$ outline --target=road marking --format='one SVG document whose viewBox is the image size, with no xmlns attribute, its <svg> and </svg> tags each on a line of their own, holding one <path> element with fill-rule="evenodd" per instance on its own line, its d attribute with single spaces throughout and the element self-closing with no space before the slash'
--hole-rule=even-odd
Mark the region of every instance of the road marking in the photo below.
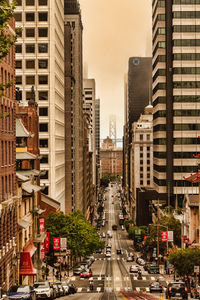
<svg viewBox="0 0 200 300">
<path fill-rule="evenodd" d="M 71 278 L 72 281 L 75 281 L 76 279 L 75 275 L 74 277 Z"/>
<path fill-rule="evenodd" d="M 132 277 L 135 279 L 133 280 L 137 280 L 137 276 Z"/>
<path fill-rule="evenodd" d="M 82 291 L 82 287 L 79 287 L 77 290 L 78 294 L 79 293 Z"/>
<path fill-rule="evenodd" d="M 146 280 L 146 277 L 142 277 L 142 280 Z"/>
<path fill-rule="evenodd" d="M 151 280 L 154 281 L 155 281 L 155 277 L 151 277 Z"/>
<path fill-rule="evenodd" d="M 101 291 L 101 287 L 97 287 L 97 292 L 100 292 Z"/>
</svg>

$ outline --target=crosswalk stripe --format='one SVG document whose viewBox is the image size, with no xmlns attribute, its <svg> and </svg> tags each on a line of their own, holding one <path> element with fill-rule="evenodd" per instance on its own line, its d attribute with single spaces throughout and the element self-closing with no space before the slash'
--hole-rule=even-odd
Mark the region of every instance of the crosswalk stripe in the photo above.
<svg viewBox="0 0 200 300">
<path fill-rule="evenodd" d="M 82 287 L 79 287 L 77 290 L 77 292 L 81 292 L 82 291 Z"/>
</svg>

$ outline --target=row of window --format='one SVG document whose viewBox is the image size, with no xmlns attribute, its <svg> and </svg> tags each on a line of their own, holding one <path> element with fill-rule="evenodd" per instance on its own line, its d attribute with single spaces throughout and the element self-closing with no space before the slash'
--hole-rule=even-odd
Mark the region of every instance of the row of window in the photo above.
<svg viewBox="0 0 200 300">
<path fill-rule="evenodd" d="M 173 130 L 176 131 L 191 131 L 200 130 L 200 124 L 174 124 L 173 126 Z M 153 130 L 154 132 L 161 131 L 166 131 L 166 124 L 160 124 L 155 126 L 154 125 Z"/>
<path fill-rule="evenodd" d="M 48 99 L 48 91 L 38 91 L 38 98 L 36 94 L 36 100 L 47 101 Z M 22 101 L 22 92 L 21 90 L 17 90 L 16 97 L 16 99 L 20 101 L 21 99 Z M 30 100 L 31 98 L 31 92 L 27 91 L 26 90 L 25 98 L 26 96 L 26 100 Z"/>
<path fill-rule="evenodd" d="M 38 68 L 41 69 L 47 69 L 48 67 L 48 59 L 39 59 L 38 62 Z M 36 60 L 26 60 L 24 61 L 26 69 L 35 69 L 35 64 Z M 21 60 L 16 60 L 16 69 L 22 69 L 23 66 L 22 65 L 23 61 Z"/>
<path fill-rule="evenodd" d="M 147 135 L 141 134 L 140 135 L 140 141 L 142 141 L 146 139 L 148 141 L 150 141 L 150 134 L 145 134 Z"/>
<path fill-rule="evenodd" d="M 148 158 L 150 158 L 150 153 L 147 153 L 146 156 Z M 143 158 L 143 153 L 140 153 L 140 158 Z"/>
<path fill-rule="evenodd" d="M 150 160 L 146 160 L 146 164 L 149 165 L 150 165 Z M 145 161 L 141 160 L 140 161 L 140 165 L 143 165 L 143 162 Z"/>
<path fill-rule="evenodd" d="M 36 37 L 36 29 L 34 28 L 25 28 L 25 30 L 21 32 L 20 38 L 21 37 L 22 37 L 23 32 L 24 32 L 24 36 L 27 38 L 32 38 Z M 37 29 L 37 37 L 48 37 L 48 27 L 40 27 L 38 28 Z"/>
<path fill-rule="evenodd" d="M 176 159 L 189 159 L 193 158 L 193 156 L 195 151 L 191 152 L 173 152 L 173 158 Z M 154 158 L 166 159 L 166 152 L 156 152 L 155 150 L 154 154 Z"/>
<path fill-rule="evenodd" d="M 150 172 L 150 166 L 147 166 L 146 171 L 149 172 Z M 144 170 L 143 166 L 141 166 L 140 169 L 141 172 L 145 171 Z"/>
<path fill-rule="evenodd" d="M 140 180 L 140 185 L 144 185 L 144 181 L 142 180 Z M 150 180 L 147 180 L 147 185 L 150 185 Z"/>
<path fill-rule="evenodd" d="M 193 4 L 200 4 L 200 0 L 173 0 L 173 4 L 184 4 L 182 5 L 186 4 L 190 4 L 188 5 Z"/>
<path fill-rule="evenodd" d="M 182 109 L 178 110 L 173 110 L 173 116 L 179 116 L 183 117 L 182 116 L 186 117 L 195 116 L 200 116 L 200 110 L 196 109 L 187 109 L 183 110 L 185 109 Z M 158 111 L 153 115 L 154 119 L 161 117 L 166 117 L 166 111 L 164 110 L 160 110 Z M 196 124 L 180 124 L 181 126 L 185 126 L 185 128 L 189 128 L 186 126 L 192 125 L 190 126 L 198 125 Z M 173 126 L 177 125 L 177 129 L 179 126 L 179 124 L 176 124 Z"/>
<path fill-rule="evenodd" d="M 2 167 L 6 167 L 15 163 L 15 159 L 14 154 L 15 156 L 14 142 L 6 141 L 1 141 L 1 165 Z"/>
<path fill-rule="evenodd" d="M 153 25 L 153 31 L 154 31 L 156 27 L 158 22 L 161 21 L 165 21 L 165 14 L 158 14 Z"/>
<path fill-rule="evenodd" d="M 200 32 L 200 25 L 174 25 L 173 27 L 173 31 L 176 32 Z"/>
<path fill-rule="evenodd" d="M 176 145 L 191 145 L 200 144 L 200 141 L 198 139 L 194 138 L 174 138 L 173 140 L 173 144 Z M 166 138 L 156 138 L 158 139 L 154 139 L 153 144 L 156 145 L 166 145 Z"/>
<path fill-rule="evenodd" d="M 183 74 L 181 75 L 188 74 L 200 74 L 200 67 L 177 67 L 173 68 L 173 74 Z M 154 75 L 153 77 L 153 81 L 155 81 L 156 80 L 158 76 L 165 76 L 166 74 L 166 70 L 164 69 L 158 69 Z"/>
<path fill-rule="evenodd" d="M 39 6 L 47 6 L 48 2 L 48 0 L 37 0 L 39 1 L 31 0 L 24 0 L 26 1 L 22 0 L 17 0 L 16 2 L 16 6 L 22 6 L 22 3 L 25 2 L 25 5 L 28 6 L 32 6 L 36 5 L 37 2 Z"/>
<path fill-rule="evenodd" d="M 194 186 L 198 186 L 199 183 L 193 183 L 189 181 L 183 180 L 175 180 L 177 181 L 172 181 L 174 182 L 174 186 L 181 187 L 187 187 Z M 154 178 L 154 183 L 155 183 L 159 186 L 165 186 L 167 185 L 166 180 L 158 179 L 155 177 Z"/>
<path fill-rule="evenodd" d="M 0 114 L 1 118 L 0 119 L 0 127 L 1 131 L 9 132 L 14 130 L 14 113 L 13 108 L 9 107 L 10 106 L 6 106 L 2 104 L 1 103 L 0 110 Z"/>
<path fill-rule="evenodd" d="M 141 146 L 140 147 L 140 151 L 143 151 L 145 147 Z M 150 151 L 150 146 L 147 146 L 146 149 L 148 151 Z"/>
<path fill-rule="evenodd" d="M 32 75 L 28 75 L 26 76 L 25 77 L 25 84 L 32 85 L 36 84 L 36 82 L 35 77 L 37 76 Z M 48 75 L 38 75 L 38 84 L 43 85 L 47 85 L 48 83 Z M 22 80 L 22 76 L 16 76 L 16 85 L 22 85 L 23 81 Z"/>
<path fill-rule="evenodd" d="M 191 18 L 193 19 L 200 18 L 200 11 L 193 10 L 191 11 L 174 11 L 173 14 L 173 18 Z"/>
<path fill-rule="evenodd" d="M 1 74 L 0 83 L 5 85 L 9 85 L 3 90 L 3 94 L 7 97 L 11 99 L 14 99 L 14 90 L 13 79 L 13 75 L 9 74 L 11 73 L 7 71 L 7 70 L 2 67 L 1 68 Z"/>
<path fill-rule="evenodd" d="M 157 3 L 153 11 L 153 15 L 152 13 L 153 19 L 158 8 L 163 7 L 165 7 L 165 0 L 160 0 L 158 1 L 157 2 Z M 154 2 L 153 0 L 152 6 L 153 8 L 154 4 L 155 0 Z"/>
<path fill-rule="evenodd" d="M 42 22 L 47 22 L 48 20 L 48 12 L 38 12 L 38 16 L 37 21 Z M 28 22 L 34 22 L 36 18 L 34 12 L 25 12 L 25 21 Z M 15 21 L 18 22 L 22 22 L 22 13 L 20 12 L 15 12 L 14 15 Z"/>
<path fill-rule="evenodd" d="M 39 43 L 38 46 L 38 53 L 48 53 L 48 44 L 46 43 Z M 36 49 L 36 48 L 35 44 L 25 44 L 25 52 L 28 53 L 35 53 Z M 22 44 L 17 44 L 16 47 L 16 53 L 22 53 Z"/>
<path fill-rule="evenodd" d="M 173 84 L 173 88 L 184 88 L 188 89 L 187 88 L 191 89 L 194 88 L 192 89 L 200 88 L 200 82 L 198 81 L 174 81 Z M 154 94 L 159 90 L 165 90 L 166 88 L 166 83 L 158 83 L 153 90 L 153 94 Z M 194 102 L 196 102 L 195 100 Z"/>
<path fill-rule="evenodd" d="M 198 166 L 173 166 L 173 172 L 178 173 L 188 173 L 186 172 L 190 173 L 197 172 L 198 170 Z M 163 173 L 167 172 L 166 171 L 166 165 L 163 166 L 159 165 L 155 165 L 154 163 L 154 167 L 153 165 L 155 171 Z"/>
</svg>

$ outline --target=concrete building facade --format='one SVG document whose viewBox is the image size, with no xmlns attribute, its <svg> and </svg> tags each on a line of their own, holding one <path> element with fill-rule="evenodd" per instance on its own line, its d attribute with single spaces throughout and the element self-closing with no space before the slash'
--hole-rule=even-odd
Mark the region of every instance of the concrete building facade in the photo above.
<svg viewBox="0 0 200 300">
<path fill-rule="evenodd" d="M 35 99 L 39 107 L 39 139 L 40 153 L 44 158 L 41 164 L 41 170 L 46 170 L 49 178 L 41 179 L 41 185 L 44 189 L 43 192 L 61 203 L 61 211 L 65 210 L 65 140 L 64 97 L 64 4 L 62 0 L 42 0 L 34 1 L 18 1 L 15 12 L 16 26 L 22 28 L 22 35 L 18 39 L 16 46 L 16 74 L 17 98 L 22 106 L 26 105 L 31 96 L 31 88 L 34 87 L 35 95 Z"/>
<path fill-rule="evenodd" d="M 154 186 L 160 199 L 164 199 L 169 204 L 176 206 L 182 206 L 184 194 L 198 193 L 198 185 L 184 180 L 184 176 L 197 171 L 197 163 L 192 154 L 199 153 L 200 149 L 199 141 L 200 125 L 199 112 L 200 108 L 199 99 L 199 58 L 200 54 L 199 33 L 199 6 L 192 1 L 171 0 L 165 1 L 154 0 L 152 3 L 153 7 L 153 108 L 154 154 Z"/>
<path fill-rule="evenodd" d="M 66 152 L 65 157 L 65 162 L 66 182 L 65 180 L 66 193 L 65 197 L 66 207 L 65 212 L 68 213 L 75 210 L 79 210 L 83 211 L 83 200 L 84 182 L 83 173 L 84 175 L 83 166 L 83 151 L 84 143 L 83 139 L 84 135 L 83 133 L 84 129 L 83 112 L 83 78 L 82 71 L 83 73 L 82 58 L 82 32 L 83 28 L 82 26 L 80 6 L 77 0 L 65 0 L 64 3 L 65 12 L 64 10 L 65 38 L 65 118 L 66 122 L 65 145 Z"/>
</svg>

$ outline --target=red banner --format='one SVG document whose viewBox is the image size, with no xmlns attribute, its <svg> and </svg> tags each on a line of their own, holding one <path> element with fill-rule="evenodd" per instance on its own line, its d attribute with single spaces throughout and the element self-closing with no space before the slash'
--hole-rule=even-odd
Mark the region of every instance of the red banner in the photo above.
<svg viewBox="0 0 200 300">
<path fill-rule="evenodd" d="M 40 218 L 39 221 L 39 232 L 40 234 L 45 232 L 45 222 L 44 218 Z"/>
<path fill-rule="evenodd" d="M 50 233 L 48 231 L 46 234 L 46 239 L 45 237 L 44 243 L 45 253 L 49 252 L 50 237 Z"/>
<path fill-rule="evenodd" d="M 53 249 L 56 250 L 60 250 L 60 238 L 54 238 L 53 241 Z"/>
<path fill-rule="evenodd" d="M 42 261 L 45 257 L 45 250 L 44 241 L 40 243 L 40 258 Z"/>
<path fill-rule="evenodd" d="M 167 231 L 162 231 L 161 238 L 162 236 L 162 242 L 167 242 L 168 238 L 167 233 Z"/>
</svg>

